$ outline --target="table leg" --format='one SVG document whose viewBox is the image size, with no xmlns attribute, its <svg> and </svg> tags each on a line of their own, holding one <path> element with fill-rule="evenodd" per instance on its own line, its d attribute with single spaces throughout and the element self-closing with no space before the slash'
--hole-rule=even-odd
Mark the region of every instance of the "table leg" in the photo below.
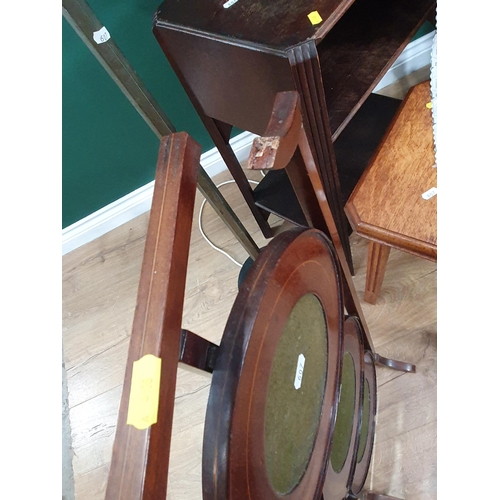
<svg viewBox="0 0 500 500">
<path fill-rule="evenodd" d="M 236 156 L 233 150 L 229 144 L 229 134 L 225 138 L 221 128 L 228 125 L 205 115 L 202 110 L 198 110 L 199 115 L 213 141 L 239 189 L 262 232 L 263 236 L 268 239 L 274 236 L 273 231 L 268 222 L 269 213 L 265 212 L 255 204 L 252 189 Z M 196 103 L 195 107 L 199 106 Z"/>
<path fill-rule="evenodd" d="M 365 289 L 364 300 L 371 304 L 375 304 L 381 288 L 391 247 L 372 241 L 370 241 L 368 252 L 367 269 Z"/>
<path fill-rule="evenodd" d="M 314 41 L 312 39 L 309 43 L 295 46 L 288 54 L 297 91 L 301 97 L 301 109 L 304 127 L 310 143 L 315 162 L 318 168 L 320 177 L 330 210 L 334 219 L 337 230 L 349 268 L 350 274 L 355 275 L 349 238 L 349 224 L 344 210 L 336 161 L 331 140 L 331 133 L 323 87 L 319 65 L 319 58 Z"/>
</svg>

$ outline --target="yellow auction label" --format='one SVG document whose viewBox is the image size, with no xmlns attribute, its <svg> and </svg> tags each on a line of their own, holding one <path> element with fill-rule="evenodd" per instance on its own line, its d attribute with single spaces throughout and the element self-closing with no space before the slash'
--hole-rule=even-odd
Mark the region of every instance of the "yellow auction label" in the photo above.
<svg viewBox="0 0 500 500">
<path fill-rule="evenodd" d="M 127 424 L 135 427 L 140 430 L 146 429 L 157 422 L 158 414 L 160 382 L 161 366 L 161 359 L 151 354 L 147 354 L 133 363 L 129 403 L 127 419 Z"/>
<path fill-rule="evenodd" d="M 314 11 L 307 15 L 312 25 L 314 25 L 318 24 L 322 22 L 322 19 L 318 11 Z"/>
</svg>

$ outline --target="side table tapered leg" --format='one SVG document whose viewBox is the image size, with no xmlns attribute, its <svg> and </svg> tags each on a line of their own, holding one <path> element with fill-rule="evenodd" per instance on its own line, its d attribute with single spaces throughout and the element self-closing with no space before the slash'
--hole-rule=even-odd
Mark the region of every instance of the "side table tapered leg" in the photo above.
<svg viewBox="0 0 500 500">
<path fill-rule="evenodd" d="M 365 289 L 364 300 L 371 304 L 375 304 L 381 289 L 382 284 L 391 247 L 370 241 L 368 252 L 367 269 Z"/>
</svg>

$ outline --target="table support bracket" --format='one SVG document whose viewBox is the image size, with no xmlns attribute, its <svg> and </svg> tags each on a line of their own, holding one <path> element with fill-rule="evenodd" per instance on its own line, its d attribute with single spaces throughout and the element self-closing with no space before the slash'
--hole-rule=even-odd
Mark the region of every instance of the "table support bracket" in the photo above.
<svg viewBox="0 0 500 500">
<path fill-rule="evenodd" d="M 379 365 L 385 366 L 394 370 L 399 371 L 412 373 L 416 373 L 416 366 L 412 364 L 391 359 L 383 357 L 376 353 L 374 353 L 375 363 Z"/>
</svg>

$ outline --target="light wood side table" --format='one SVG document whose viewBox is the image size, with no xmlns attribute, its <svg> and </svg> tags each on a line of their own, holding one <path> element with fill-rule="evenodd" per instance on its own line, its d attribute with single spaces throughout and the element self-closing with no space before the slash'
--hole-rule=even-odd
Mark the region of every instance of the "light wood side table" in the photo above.
<svg viewBox="0 0 500 500">
<path fill-rule="evenodd" d="M 387 131 L 385 136 L 351 195 L 345 207 L 346 213 L 355 233 L 370 240 L 368 255 L 367 272 L 364 300 L 369 303 L 375 304 L 380 291 L 391 247 L 434 261 L 437 261 L 437 197 L 428 191 L 437 187 L 431 109 L 430 82 L 426 81 L 410 89 Z"/>
</svg>

